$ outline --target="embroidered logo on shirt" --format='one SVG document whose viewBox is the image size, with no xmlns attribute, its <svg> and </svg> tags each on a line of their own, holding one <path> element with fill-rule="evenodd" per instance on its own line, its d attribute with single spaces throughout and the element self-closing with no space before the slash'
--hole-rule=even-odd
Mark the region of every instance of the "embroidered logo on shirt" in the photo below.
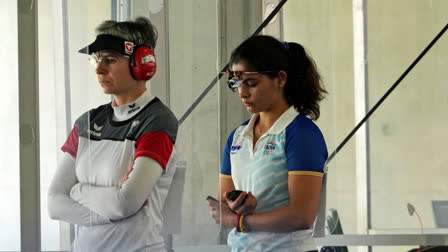
<svg viewBox="0 0 448 252">
<path fill-rule="evenodd" d="M 95 124 L 97 123 L 94 123 L 94 130 L 97 131 L 101 131 L 103 127 L 104 126 L 99 126 Z"/>
<path fill-rule="evenodd" d="M 98 126 L 95 122 L 93 126 L 94 130 L 89 130 L 89 134 L 90 134 L 94 136 L 99 137 L 101 136 L 101 132 L 100 132 L 102 129 L 104 125 L 102 126 Z"/>
<path fill-rule="evenodd" d="M 128 109 L 128 114 L 130 114 L 140 109 L 140 106 L 136 106 L 136 103 L 133 103 L 127 106 L 131 109 L 129 111 Z"/>
<path fill-rule="evenodd" d="M 141 122 L 138 120 L 134 120 L 136 121 L 133 121 L 131 125 L 130 130 L 129 130 L 127 135 L 129 135 L 133 132 L 134 128 Z"/>
<path fill-rule="evenodd" d="M 231 145 L 230 154 L 234 154 L 243 147 L 239 144 L 241 143 L 238 144 L 234 146 L 232 146 Z"/>
<path fill-rule="evenodd" d="M 271 141 L 267 141 L 269 142 L 264 146 L 263 155 L 265 157 L 271 155 L 274 151 L 277 145 L 278 144 Z"/>
</svg>

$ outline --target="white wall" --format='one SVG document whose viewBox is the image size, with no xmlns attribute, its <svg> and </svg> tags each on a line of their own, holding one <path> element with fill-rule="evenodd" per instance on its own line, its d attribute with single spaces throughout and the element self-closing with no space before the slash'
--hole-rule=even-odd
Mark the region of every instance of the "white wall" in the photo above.
<svg viewBox="0 0 448 252">
<path fill-rule="evenodd" d="M 2 144 L 0 148 L 0 172 L 2 175 L 2 183 L 0 183 L 0 251 L 5 250 L 20 250 L 20 203 L 19 192 L 20 188 L 19 184 L 19 128 L 18 105 L 18 65 L 17 52 L 18 48 L 17 33 L 17 3 L 14 1 L 0 1 L 0 28 L 3 33 L 0 49 L 0 56 L 4 59 L 0 61 L 0 81 L 2 89 L 2 98 L 0 101 L 0 106 L 5 109 L 0 110 L 0 122 L 1 126 L 0 137 Z"/>
</svg>

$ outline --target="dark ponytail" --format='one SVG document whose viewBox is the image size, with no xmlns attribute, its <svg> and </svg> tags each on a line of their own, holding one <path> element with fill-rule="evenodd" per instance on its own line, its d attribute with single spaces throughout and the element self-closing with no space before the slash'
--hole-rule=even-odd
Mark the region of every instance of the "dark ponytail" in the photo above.
<svg viewBox="0 0 448 252">
<path fill-rule="evenodd" d="M 284 70 L 287 74 L 287 81 L 284 88 L 284 94 L 288 104 L 294 106 L 297 111 L 303 115 L 310 117 L 313 120 L 317 120 L 320 115 L 320 109 L 319 102 L 323 99 L 326 92 L 322 85 L 320 76 L 317 70 L 315 63 L 306 53 L 304 49 L 300 44 L 292 42 L 281 42 L 274 38 L 269 36 L 261 35 L 263 36 L 253 36 L 245 41 L 232 52 L 231 59 L 231 64 L 235 64 L 241 61 L 243 61 L 255 71 L 277 71 Z M 273 78 L 277 77 L 278 72 L 265 74 Z"/>
<path fill-rule="evenodd" d="M 317 70 L 315 63 L 312 58 L 308 56 L 304 49 L 300 44 L 291 42 L 292 43 L 288 43 L 289 51 L 288 67 L 287 72 L 288 79 L 284 89 L 285 96 L 289 104 L 294 106 L 298 112 L 309 117 L 314 120 L 318 119 L 320 115 L 320 109 L 319 102 L 324 98 L 324 94 L 327 93 L 321 84 L 321 77 Z"/>
</svg>

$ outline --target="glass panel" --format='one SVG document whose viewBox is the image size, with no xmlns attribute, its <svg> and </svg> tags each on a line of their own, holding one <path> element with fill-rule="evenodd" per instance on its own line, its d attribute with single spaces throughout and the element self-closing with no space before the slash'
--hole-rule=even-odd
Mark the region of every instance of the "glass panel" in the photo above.
<svg viewBox="0 0 448 252">
<path fill-rule="evenodd" d="M 435 228 L 430 200 L 443 200 L 448 190 L 446 160 L 447 147 L 446 116 L 447 49 L 445 36 L 376 113 L 370 121 L 371 196 L 372 232 L 420 232 L 420 225 L 416 217 L 408 215 L 406 204 L 411 203 L 419 214 L 425 228 Z M 68 250 L 75 233 L 66 222 L 51 220 L 48 215 L 47 198 L 50 183 L 63 155 L 60 150 L 77 119 L 87 111 L 111 101 L 112 97 L 105 94 L 98 82 L 95 70 L 89 66 L 86 56 L 77 52 L 95 39 L 95 28 L 119 9 L 116 1 L 39 1 L 39 60 L 40 102 L 42 251 Z M 251 26 L 248 15 L 251 4 L 241 2 L 242 8 L 230 7 L 219 1 L 136 1 L 119 1 L 128 4 L 130 19 L 140 16 L 148 17 L 158 28 L 159 36 L 155 50 L 157 58 L 157 75 L 146 85 L 150 92 L 168 106 L 177 118 L 181 118 L 226 63 L 231 50 L 252 33 L 261 22 Z M 228 231 L 215 223 L 209 216 L 209 209 L 205 203 L 207 195 L 216 196 L 222 150 L 229 134 L 235 127 L 249 118 L 237 95 L 232 95 L 223 81 L 214 87 L 180 126 L 178 132 L 176 165 L 179 177 L 175 177 L 165 210 L 166 225 L 163 230 L 167 245 L 184 250 L 201 248 L 206 250 L 226 243 Z M 330 154 L 355 125 L 354 107 L 352 1 L 323 1 L 305 0 L 288 2 L 283 8 L 284 40 L 301 43 L 315 61 L 329 95 L 321 104 L 321 116 L 317 122 L 325 137 Z M 447 3 L 443 1 L 424 1 L 408 3 L 403 0 L 384 4 L 368 2 L 368 47 L 369 105 L 372 106 L 446 22 Z M 345 234 L 364 233 L 357 229 L 356 185 L 355 142 L 351 139 L 329 166 L 326 210 L 336 209 Z M 8 222 L 7 236 L 0 236 L 0 246 L 14 244 L 1 242 L 4 237 L 15 236 L 19 247 L 18 172 L 8 175 L 6 191 L 12 202 L 17 201 L 17 208 L 8 206 L 6 211 L 17 215 L 3 220 L 0 229 Z M 9 146 L 5 152 L 0 152 L 0 162 L 18 166 L 17 146 Z M 17 136 L 7 142 L 18 143 L 17 124 L 9 125 L 8 137 Z M 6 106 L 16 103 L 14 84 L 5 101 Z M 10 30 L 14 28 L 16 17 L 1 15 Z M 96 142 L 88 138 L 86 154 L 94 155 Z M 403 5 L 411 7 L 405 16 L 399 18 L 395 16 Z M 88 172 L 95 172 L 97 161 L 89 158 Z M 94 226 L 97 214 L 91 211 L 89 225 Z M 95 125 L 89 136 L 101 130 L 101 125 Z M 15 76 L 9 70 L 0 76 Z M 0 11 L 13 7 L 4 3 Z M 92 118 L 88 117 L 84 126 L 90 126 Z M 362 250 L 366 247 L 352 247 L 350 251 Z M 18 115 L 8 111 L 8 121 L 13 122 L 10 115 Z M 15 83 L 15 77 L 3 82 Z M 17 45 L 12 35 L 10 45 Z M 3 250 L 20 250 L 17 246 Z M 11 61 L 3 69 L 10 69 Z M 2 123 L 7 119 L 5 113 L 2 117 Z"/>
<path fill-rule="evenodd" d="M 2 183 L 0 183 L 0 197 L 1 201 L 0 206 L 0 251 L 20 251 L 20 184 L 19 174 L 20 170 L 19 163 L 19 127 L 18 90 L 17 31 L 17 5 L 16 1 L 2 1 L 0 4 L 0 28 L 3 32 L 2 45 L 0 48 L 0 54 L 4 60 L 0 61 L 0 81 L 2 84 L 2 89 L 3 97 L 0 101 L 0 106 L 4 108 L 0 113 L 0 122 L 2 126 L 0 134 L 3 144 L 0 148 L 0 172 L 2 175 Z"/>
<path fill-rule="evenodd" d="M 41 241 L 43 251 L 50 251 L 69 250 L 74 233 L 74 228 L 67 222 L 54 220 L 49 217 L 48 204 L 48 194 L 50 185 L 58 166 L 58 161 L 63 155 L 60 149 L 66 140 L 76 119 L 87 110 L 93 108 L 110 101 L 110 96 L 103 94 L 97 82 L 94 69 L 89 65 L 88 56 L 78 53 L 79 49 L 92 42 L 95 38 L 94 29 L 102 20 L 110 19 L 111 8 L 107 1 L 96 2 L 84 1 L 39 1 L 39 80 L 40 121 L 41 199 Z"/>
<path fill-rule="evenodd" d="M 219 168 L 222 153 L 219 123 L 220 108 L 219 99 L 219 85 L 216 85 L 182 124 L 180 128 L 180 136 L 185 138 L 182 148 L 182 161 L 186 162 L 187 170 L 184 191 L 182 195 L 182 220 L 181 227 L 183 232 L 175 234 L 174 246 L 214 244 L 221 242 L 219 232 L 220 227 L 210 217 L 209 208 L 204 201 L 208 195 L 215 197 L 217 193 Z M 217 46 L 218 42 L 217 7 L 215 1 L 187 1 L 179 2 L 169 1 L 168 9 L 170 14 L 168 22 L 170 26 L 169 34 L 170 76 L 170 89 L 171 105 L 174 113 L 180 118 L 205 89 L 210 82 L 218 73 L 219 63 Z M 202 8 L 210 11 L 201 12 Z M 194 22 L 194 26 L 188 25 Z M 194 232 L 185 232 L 189 230 Z"/>
<path fill-rule="evenodd" d="M 55 64 L 54 49 L 58 41 L 55 41 L 53 31 L 54 27 L 53 23 L 54 17 L 52 11 L 53 7 L 49 1 L 39 1 L 38 6 L 38 11 L 39 25 L 38 29 L 39 49 L 39 98 L 40 146 L 40 163 L 41 211 L 41 247 L 43 251 L 52 251 L 60 249 L 60 242 L 59 221 L 51 220 L 48 216 L 48 191 L 50 182 L 56 168 L 57 163 L 56 140 L 57 133 L 56 116 L 56 101 L 55 96 L 58 95 L 55 88 Z"/>
<path fill-rule="evenodd" d="M 448 186 L 446 182 L 448 177 L 448 130 L 448 115 L 447 111 L 448 97 L 448 50 L 447 45 L 448 37 L 446 33 L 442 37 L 401 83 L 372 118 L 370 123 L 371 195 L 372 233 L 437 233 L 432 203 L 435 200 L 447 200 Z M 444 1 L 404 1 L 382 2 L 369 1 L 367 17 L 368 47 L 369 105 L 372 106 L 379 99 L 446 24 L 448 3 Z M 443 218 L 448 219 L 448 214 L 446 210 Z M 407 204 L 412 204 L 411 211 L 408 210 Z M 404 6 L 406 6 L 406 12 L 402 12 Z"/>
<path fill-rule="evenodd" d="M 151 92 L 169 105 L 176 117 L 180 119 L 218 73 L 218 35 L 216 1 L 132 1 L 131 17 L 145 16 L 150 18 L 158 27 L 158 38 L 156 50 L 159 68 L 157 74 L 151 81 Z M 222 149 L 220 145 L 219 122 L 219 90 L 217 85 L 208 94 L 199 105 L 181 124 L 179 128 L 177 144 L 178 150 L 176 160 L 178 170 L 183 177 L 175 180 L 172 193 L 168 199 L 171 208 L 166 216 L 167 223 L 165 231 L 167 239 L 173 239 L 172 244 L 174 248 L 215 244 L 224 241 L 219 236 L 220 226 L 215 224 L 209 216 L 209 207 L 205 204 L 205 200 L 208 195 L 215 197 L 216 193 Z M 168 2 L 168 6 L 163 5 Z"/>
<path fill-rule="evenodd" d="M 354 98 L 353 85 L 352 9 L 352 1 L 318 1 L 308 0 L 304 1 L 288 1 L 283 8 L 284 26 L 284 40 L 301 43 L 315 61 L 322 78 L 323 84 L 328 92 L 327 96 L 320 105 L 321 116 L 316 123 L 322 131 L 326 141 L 329 154 L 338 146 L 354 126 L 354 116 L 353 102 Z M 356 201 L 355 142 L 352 138 L 329 164 L 328 171 L 326 213 L 330 214 L 330 209 L 336 209 L 345 234 L 356 233 Z"/>
<path fill-rule="evenodd" d="M 88 1 L 67 1 L 67 6 L 53 1 L 39 1 L 40 30 L 39 31 L 41 140 L 41 167 L 42 227 L 42 251 L 67 250 L 72 246 L 75 233 L 79 226 L 70 226 L 67 222 L 51 220 L 48 215 L 47 196 L 50 185 L 56 171 L 61 164 L 58 160 L 64 155 L 60 150 L 75 122 L 84 112 L 110 102 L 112 97 L 103 93 L 94 69 L 87 63 L 88 56 L 78 53 L 79 49 L 95 40 L 95 29 L 102 21 L 110 19 L 111 11 L 117 11 L 117 7 Z M 157 75 L 146 85 L 150 92 L 171 108 L 178 120 L 220 70 L 217 46 L 218 34 L 216 1 L 177 3 L 161 7 L 153 4 L 157 1 L 132 1 L 130 12 L 132 20 L 138 16 L 147 16 L 159 31 L 156 50 L 157 64 Z M 210 218 L 209 207 L 204 203 L 207 195 L 216 196 L 216 192 L 222 149 L 219 131 L 219 89 L 217 84 L 179 129 L 176 150 L 177 155 L 176 160 L 177 171 L 164 213 L 166 221 L 163 231 L 167 243 L 177 247 L 204 246 L 226 242 L 226 235 L 220 236 L 221 228 Z M 94 154 L 96 141 L 89 139 L 86 152 L 90 155 Z M 91 159 L 87 169 L 92 175 L 99 162 Z M 95 219 L 96 214 L 92 210 L 91 219 Z M 210 11 L 202 12 L 199 8 L 204 8 Z M 97 224 L 91 221 L 92 227 Z M 226 138 L 229 132 L 225 132 Z"/>
<path fill-rule="evenodd" d="M 369 131 L 370 137 L 369 150 L 371 171 L 370 206 L 372 230 L 358 230 L 357 216 L 365 211 L 357 208 L 356 147 L 354 136 L 329 164 L 327 195 L 327 210 L 336 209 L 345 234 L 366 234 L 421 233 L 420 217 L 425 233 L 441 233 L 446 229 L 436 229 L 432 201 L 437 200 L 446 200 L 448 186 L 445 182 L 448 174 L 446 165 L 448 142 L 446 108 L 447 101 L 447 68 L 448 51 L 446 45 L 447 37 L 445 33 L 441 39 L 370 119 Z M 303 44 L 316 61 L 329 94 L 321 105 L 321 117 L 317 123 L 322 130 L 326 139 L 329 152 L 333 151 L 356 125 L 354 111 L 353 48 L 353 18 L 351 1 L 289 1 L 283 9 L 284 21 L 284 37 L 286 41 L 296 41 Z M 376 102 L 398 78 L 424 48 L 446 24 L 448 3 L 444 1 L 402 1 L 382 2 L 368 1 L 366 7 L 368 67 L 368 103 L 371 108 Z M 411 203 L 416 211 L 413 216 L 409 216 L 407 203 Z M 403 6 L 407 6 L 405 15 L 400 14 Z"/>
</svg>

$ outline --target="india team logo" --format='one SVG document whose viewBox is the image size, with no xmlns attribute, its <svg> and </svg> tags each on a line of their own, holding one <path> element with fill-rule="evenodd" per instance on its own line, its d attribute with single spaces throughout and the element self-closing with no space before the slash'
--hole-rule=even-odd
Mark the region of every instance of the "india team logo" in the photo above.
<svg viewBox="0 0 448 252">
<path fill-rule="evenodd" d="M 239 142 L 237 145 L 233 146 L 231 146 L 230 150 L 230 154 L 237 154 L 235 153 L 243 147 L 241 146 Z"/>
<path fill-rule="evenodd" d="M 263 155 L 265 157 L 270 155 L 275 151 L 277 144 L 277 143 L 271 141 L 267 141 L 269 142 L 264 146 Z"/>
</svg>

